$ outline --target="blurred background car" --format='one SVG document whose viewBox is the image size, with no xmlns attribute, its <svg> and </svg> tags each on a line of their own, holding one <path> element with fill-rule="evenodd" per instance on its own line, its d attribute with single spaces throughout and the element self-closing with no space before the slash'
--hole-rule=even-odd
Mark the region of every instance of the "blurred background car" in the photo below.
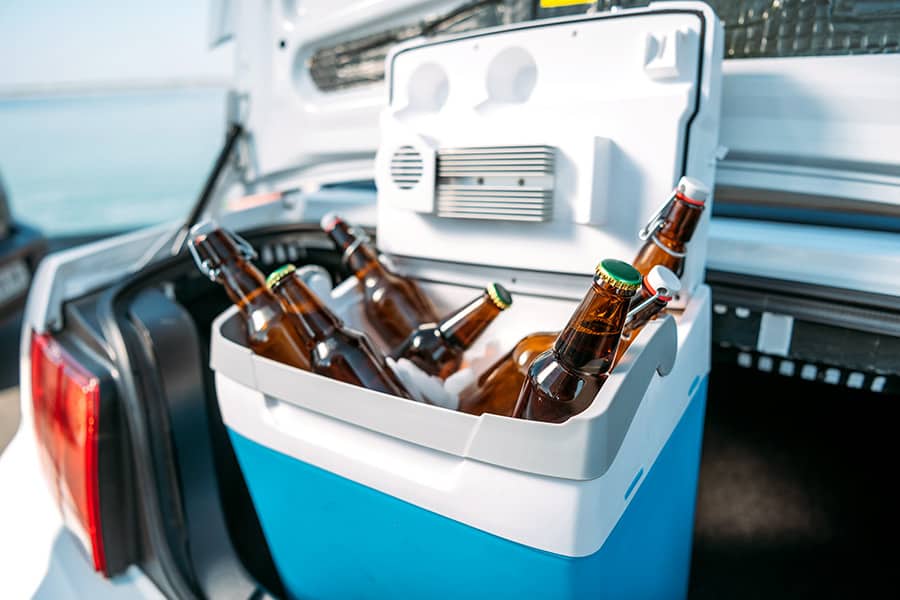
<svg viewBox="0 0 900 600">
<path fill-rule="evenodd" d="M 12 220 L 6 188 L 0 172 L 0 326 L 17 315 L 25 303 L 31 277 L 46 248 L 46 242 L 42 234 L 34 228 Z"/>
</svg>

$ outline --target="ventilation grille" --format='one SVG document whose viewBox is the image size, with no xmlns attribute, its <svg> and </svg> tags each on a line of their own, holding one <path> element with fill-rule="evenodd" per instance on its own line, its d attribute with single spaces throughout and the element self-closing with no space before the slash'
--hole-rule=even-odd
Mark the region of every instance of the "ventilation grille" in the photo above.
<svg viewBox="0 0 900 600">
<path fill-rule="evenodd" d="M 441 217 L 543 222 L 552 219 L 555 149 L 549 146 L 506 146 L 502 147 L 447 149 L 438 152 L 437 215 Z"/>
<path fill-rule="evenodd" d="M 413 146 L 401 146 L 392 157 L 390 167 L 390 173 L 392 181 L 399 189 L 408 190 L 416 186 L 422 178 L 423 170 L 423 160 L 421 155 Z"/>
</svg>

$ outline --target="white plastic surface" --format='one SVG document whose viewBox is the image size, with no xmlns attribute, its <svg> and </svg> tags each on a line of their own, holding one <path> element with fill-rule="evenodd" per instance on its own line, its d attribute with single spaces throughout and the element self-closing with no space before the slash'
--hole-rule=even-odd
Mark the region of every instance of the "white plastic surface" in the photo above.
<svg viewBox="0 0 900 600">
<path fill-rule="evenodd" d="M 446 13 L 460 4 L 454 0 L 349 0 L 338 5 L 332 0 L 285 1 L 264 3 L 249 1 L 236 2 L 234 20 L 237 45 L 236 88 L 248 97 L 242 117 L 253 138 L 249 169 L 251 178 L 302 170 L 309 179 L 320 167 L 345 172 L 356 171 L 356 179 L 371 177 L 371 162 L 379 135 L 377 113 L 383 105 L 383 84 L 379 81 L 332 92 L 321 92 L 311 78 L 307 64 L 318 48 L 332 46 L 341 41 L 356 39 Z"/>
<path fill-rule="evenodd" d="M 611 375 L 593 405 L 561 426 L 489 415 L 480 418 L 380 394 L 303 371 L 254 355 L 247 347 L 232 308 L 214 325 L 211 362 L 214 370 L 226 373 L 232 378 L 266 394 L 388 435 L 463 457 L 467 457 L 531 473 L 580 480 L 594 479 L 604 474 L 615 457 L 644 392 L 655 373 L 668 374 L 677 356 L 677 334 L 673 319 L 663 319 L 646 328 L 639 344 Z M 577 304 L 571 300 L 517 296 L 516 326 L 507 319 L 497 318 L 491 328 L 467 354 L 469 360 L 486 368 L 494 359 L 481 360 L 482 348 L 508 348 L 528 332 L 560 329 Z M 373 331 L 361 314 L 357 293 L 347 295 L 332 302 L 343 319 L 358 330 Z M 460 305 L 478 291 L 458 286 L 431 284 L 427 287 L 439 304 Z M 338 291 L 356 293 L 356 289 L 341 285 Z M 684 368 L 702 368 L 693 364 Z"/>
<path fill-rule="evenodd" d="M 647 10 L 621 11 L 591 18 L 540 21 L 444 41 L 430 41 L 417 46 L 400 46 L 389 58 L 389 104 L 381 117 L 382 139 L 376 162 L 376 181 L 379 190 L 378 241 L 387 254 L 563 273 L 589 273 L 602 256 L 632 259 L 640 245 L 636 234 L 685 173 L 712 187 L 718 131 L 721 49 L 721 26 L 704 3 L 665 4 L 657 14 Z M 423 185 L 401 190 L 390 178 L 389 163 L 396 149 L 405 146 L 440 149 L 544 145 L 557 148 L 552 220 L 541 224 L 443 218 L 428 214 L 425 196 L 435 191 Z M 691 246 L 682 285 L 689 294 L 700 281 L 705 257 L 705 231 L 711 203 Z"/>
</svg>

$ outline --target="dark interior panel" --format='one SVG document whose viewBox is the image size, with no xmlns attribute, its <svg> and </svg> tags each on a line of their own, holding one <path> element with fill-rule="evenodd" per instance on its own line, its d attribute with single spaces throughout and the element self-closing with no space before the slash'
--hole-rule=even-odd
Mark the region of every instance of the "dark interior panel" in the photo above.
<svg viewBox="0 0 900 600">
<path fill-rule="evenodd" d="M 794 380 L 733 367 L 716 366 L 711 375 L 700 477 L 690 590 L 690 598 L 776 598 L 881 597 L 889 581 L 891 553 L 883 550 L 893 542 L 894 498 L 884 492 L 885 474 L 893 472 L 894 439 L 899 397 Z"/>
</svg>

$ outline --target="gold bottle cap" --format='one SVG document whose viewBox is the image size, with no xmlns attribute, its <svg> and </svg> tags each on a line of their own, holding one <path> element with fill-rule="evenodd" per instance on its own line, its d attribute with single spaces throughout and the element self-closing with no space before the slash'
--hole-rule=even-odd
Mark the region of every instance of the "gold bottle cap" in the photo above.
<svg viewBox="0 0 900 600">
<path fill-rule="evenodd" d="M 639 271 L 630 264 L 626 262 L 614 259 L 604 259 L 596 266 L 596 277 L 603 280 L 610 285 L 616 288 L 628 291 L 633 291 L 638 289 L 642 282 L 642 277 Z"/>
<path fill-rule="evenodd" d="M 512 297 L 508 290 L 498 283 L 495 282 L 487 286 L 485 290 L 491 300 L 500 310 L 504 310 L 510 307 L 512 303 Z"/>
<path fill-rule="evenodd" d="M 274 289 L 277 285 L 296 271 L 296 267 L 292 264 L 287 264 L 272 272 L 266 279 L 266 284 L 269 289 Z"/>
</svg>

